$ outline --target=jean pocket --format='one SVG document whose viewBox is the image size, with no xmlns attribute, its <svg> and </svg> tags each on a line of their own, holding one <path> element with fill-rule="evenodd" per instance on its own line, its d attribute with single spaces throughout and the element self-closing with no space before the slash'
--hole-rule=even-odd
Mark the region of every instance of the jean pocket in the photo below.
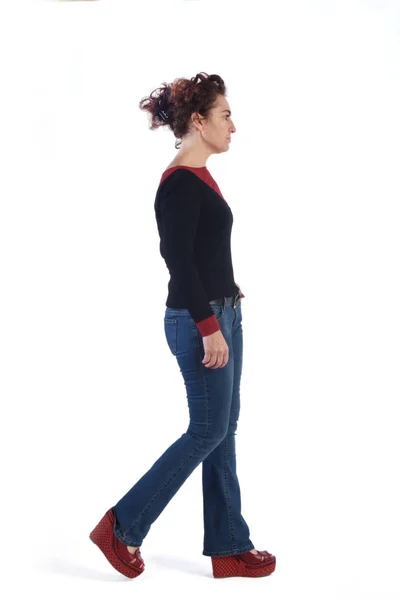
<svg viewBox="0 0 400 600">
<path fill-rule="evenodd" d="M 210 305 L 218 322 L 222 318 L 224 311 L 222 305 Z"/>
<path fill-rule="evenodd" d="M 177 353 L 177 336 L 178 320 L 164 317 L 164 328 L 166 340 L 170 350 L 175 357 Z"/>
</svg>

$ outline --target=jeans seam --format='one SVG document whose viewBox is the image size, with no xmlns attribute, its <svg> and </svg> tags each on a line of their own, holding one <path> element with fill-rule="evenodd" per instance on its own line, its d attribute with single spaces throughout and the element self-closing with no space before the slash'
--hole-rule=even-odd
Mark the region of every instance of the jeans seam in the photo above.
<svg viewBox="0 0 400 600">
<path fill-rule="evenodd" d="M 228 514 L 229 528 L 232 548 L 236 553 L 236 542 L 235 538 L 232 518 L 231 505 L 228 487 L 227 482 L 227 457 L 228 437 L 228 433 L 227 433 L 224 440 L 224 475 L 225 491 L 227 499 L 228 509 Z"/>
</svg>

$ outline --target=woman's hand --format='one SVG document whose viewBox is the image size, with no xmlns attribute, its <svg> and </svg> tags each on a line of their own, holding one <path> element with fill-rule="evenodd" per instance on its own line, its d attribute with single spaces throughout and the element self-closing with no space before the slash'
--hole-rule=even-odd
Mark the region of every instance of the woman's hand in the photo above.
<svg viewBox="0 0 400 600">
<path fill-rule="evenodd" d="M 221 330 L 219 330 L 209 335 L 202 338 L 205 354 L 202 362 L 206 368 L 221 368 L 225 366 L 229 359 L 229 349 L 224 337 L 223 336 Z"/>
</svg>

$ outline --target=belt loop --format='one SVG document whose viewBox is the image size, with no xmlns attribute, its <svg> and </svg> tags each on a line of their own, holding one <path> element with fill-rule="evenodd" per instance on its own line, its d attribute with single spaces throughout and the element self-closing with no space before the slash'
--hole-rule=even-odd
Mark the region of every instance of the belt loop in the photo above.
<svg viewBox="0 0 400 600">
<path fill-rule="evenodd" d="M 225 297 L 223 297 L 223 302 L 222 311 L 226 310 L 225 309 Z"/>
</svg>

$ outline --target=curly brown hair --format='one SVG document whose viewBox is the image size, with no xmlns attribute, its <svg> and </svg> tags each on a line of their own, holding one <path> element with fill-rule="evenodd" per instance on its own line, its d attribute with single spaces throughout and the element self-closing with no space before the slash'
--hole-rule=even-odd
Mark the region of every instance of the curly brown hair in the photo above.
<svg viewBox="0 0 400 600">
<path fill-rule="evenodd" d="M 150 96 L 144 97 L 139 104 L 140 109 L 148 112 L 150 116 L 150 129 L 154 130 L 161 126 L 168 125 L 178 139 L 175 143 L 175 148 L 180 149 L 181 139 L 189 130 L 191 114 L 197 112 L 206 119 L 211 109 L 215 106 L 218 95 L 226 96 L 226 85 L 219 75 L 201 72 L 191 79 L 177 78 L 170 84 L 163 82 L 161 87 L 157 88 L 151 92 Z"/>
</svg>

